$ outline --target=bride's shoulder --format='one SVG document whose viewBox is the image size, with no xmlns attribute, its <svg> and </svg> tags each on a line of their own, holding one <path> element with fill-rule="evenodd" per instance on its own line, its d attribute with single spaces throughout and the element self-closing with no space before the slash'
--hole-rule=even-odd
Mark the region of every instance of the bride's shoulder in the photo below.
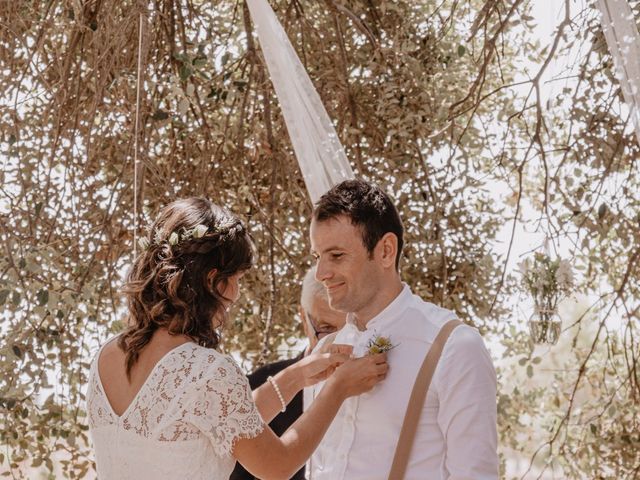
<svg viewBox="0 0 640 480">
<path fill-rule="evenodd" d="M 101 363 L 111 363 L 114 359 L 118 358 L 121 351 L 118 346 L 116 341 L 121 334 L 114 335 L 100 345 L 92 347 L 91 368 L 96 369 L 99 359 Z"/>
<path fill-rule="evenodd" d="M 230 355 L 224 354 L 214 349 L 195 345 L 193 346 L 194 365 L 198 371 L 198 377 L 202 379 L 217 379 L 221 380 L 233 378 L 240 376 L 244 377 L 244 374 L 237 363 Z"/>
</svg>

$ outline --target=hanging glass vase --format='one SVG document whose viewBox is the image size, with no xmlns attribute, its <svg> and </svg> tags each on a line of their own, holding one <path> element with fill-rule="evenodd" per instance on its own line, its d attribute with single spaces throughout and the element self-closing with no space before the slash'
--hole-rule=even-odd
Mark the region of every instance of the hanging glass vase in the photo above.
<svg viewBox="0 0 640 480">
<path fill-rule="evenodd" d="M 555 345 L 558 341 L 561 329 L 561 320 L 556 310 L 546 310 L 536 309 L 529 320 L 529 326 L 531 338 L 535 344 L 540 344 Z"/>
</svg>

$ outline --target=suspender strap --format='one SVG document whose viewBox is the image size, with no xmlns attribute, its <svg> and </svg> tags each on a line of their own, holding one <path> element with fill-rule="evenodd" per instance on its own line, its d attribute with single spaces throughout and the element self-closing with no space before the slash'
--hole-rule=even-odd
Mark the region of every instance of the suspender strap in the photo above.
<svg viewBox="0 0 640 480">
<path fill-rule="evenodd" d="M 463 322 L 455 319 L 446 323 L 440 330 L 426 356 L 417 376 L 409 401 L 389 476 L 389 480 L 402 480 L 405 474 L 420 416 L 433 375 L 444 347 L 452 331 Z"/>
</svg>

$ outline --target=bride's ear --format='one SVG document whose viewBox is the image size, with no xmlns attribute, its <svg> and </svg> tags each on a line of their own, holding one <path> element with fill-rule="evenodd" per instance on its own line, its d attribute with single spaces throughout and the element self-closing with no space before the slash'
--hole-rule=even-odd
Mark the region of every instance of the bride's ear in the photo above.
<svg viewBox="0 0 640 480">
<path fill-rule="evenodd" d="M 208 272 L 206 282 L 207 282 L 207 286 L 211 292 L 215 292 L 214 284 L 217 273 L 217 269 L 212 269 L 212 270 Z"/>
</svg>

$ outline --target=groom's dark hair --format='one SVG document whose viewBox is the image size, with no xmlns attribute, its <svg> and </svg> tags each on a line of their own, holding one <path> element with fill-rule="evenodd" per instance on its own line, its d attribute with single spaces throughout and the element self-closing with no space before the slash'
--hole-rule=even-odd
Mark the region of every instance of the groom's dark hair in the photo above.
<svg viewBox="0 0 640 480">
<path fill-rule="evenodd" d="M 363 242 L 371 258 L 374 249 L 380 240 L 386 233 L 391 232 L 397 237 L 398 247 L 395 264 L 397 270 L 403 246 L 403 226 L 398 212 L 390 197 L 377 186 L 359 179 L 345 181 L 335 186 L 322 196 L 316 204 L 312 217 L 319 222 L 338 217 L 343 215 L 349 218 L 353 225 L 360 228 Z"/>
</svg>

